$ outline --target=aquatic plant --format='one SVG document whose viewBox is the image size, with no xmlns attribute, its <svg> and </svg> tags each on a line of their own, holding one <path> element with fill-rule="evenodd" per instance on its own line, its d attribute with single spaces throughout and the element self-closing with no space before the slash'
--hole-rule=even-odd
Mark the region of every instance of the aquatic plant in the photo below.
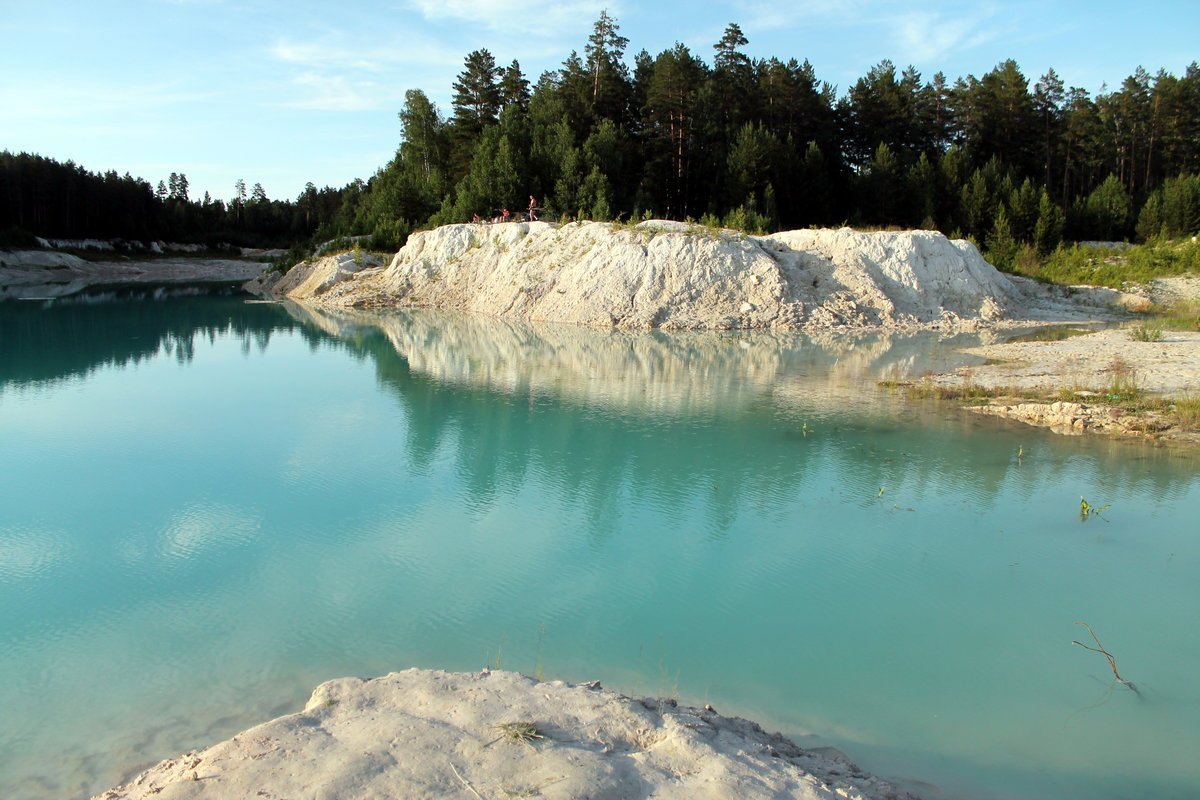
<svg viewBox="0 0 1200 800">
<path fill-rule="evenodd" d="M 1109 508 L 1111 504 L 1106 504 L 1103 506 L 1098 507 L 1091 504 L 1081 495 L 1080 502 L 1080 515 L 1081 521 L 1085 521 L 1092 516 L 1104 519 L 1101 514 Z"/>
</svg>

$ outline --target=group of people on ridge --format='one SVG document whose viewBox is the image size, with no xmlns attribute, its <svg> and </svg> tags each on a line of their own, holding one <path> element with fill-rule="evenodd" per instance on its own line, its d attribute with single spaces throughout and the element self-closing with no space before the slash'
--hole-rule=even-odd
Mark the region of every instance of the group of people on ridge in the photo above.
<svg viewBox="0 0 1200 800">
<path fill-rule="evenodd" d="M 472 223 L 482 223 L 486 221 L 493 223 L 500 223 L 512 221 L 512 213 L 506 208 L 502 208 L 498 214 L 489 220 L 482 219 L 477 213 L 472 216 Z M 530 222 L 538 220 L 537 213 L 542 210 L 537 204 L 536 198 L 530 194 L 528 208 L 524 218 Z"/>
</svg>

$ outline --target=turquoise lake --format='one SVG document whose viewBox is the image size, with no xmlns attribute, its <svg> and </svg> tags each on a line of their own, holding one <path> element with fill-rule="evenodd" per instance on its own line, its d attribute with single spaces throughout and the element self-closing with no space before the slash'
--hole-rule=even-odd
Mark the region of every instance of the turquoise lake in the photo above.
<svg viewBox="0 0 1200 800">
<path fill-rule="evenodd" d="M 966 363 L 955 349 L 973 337 L 626 334 L 433 314 L 323 314 L 233 296 L 119 297 L 0 304 L 0 798 L 87 797 L 150 764 L 300 707 L 317 682 L 345 675 L 374 675 L 415 666 L 471 671 L 489 665 L 646 695 L 666 695 L 756 719 L 807 746 L 837 746 L 864 768 L 935 798 L 1194 798 L 1200 795 L 1200 465 L 1198 454 L 1101 439 L 1070 438 L 937 405 L 914 404 L 876 384 Z M 1141 694 L 1114 685 L 1106 659 L 1072 644 L 1087 637 L 1076 621 L 1088 621 Z M 1080 496 L 1105 511 L 1081 521 Z"/>
</svg>

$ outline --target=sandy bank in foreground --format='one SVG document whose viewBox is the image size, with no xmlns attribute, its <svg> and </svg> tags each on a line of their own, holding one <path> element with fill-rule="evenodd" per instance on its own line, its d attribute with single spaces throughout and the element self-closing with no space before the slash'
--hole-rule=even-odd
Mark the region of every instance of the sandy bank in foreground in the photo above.
<svg viewBox="0 0 1200 800">
<path fill-rule="evenodd" d="M 456 673 L 414 669 L 371 680 L 345 678 L 318 685 L 303 711 L 265 723 L 214 746 L 162 762 L 121 787 L 97 795 L 104 800 L 147 798 L 315 797 L 320 798 L 485 798 L 518 797 L 573 798 L 821 798 L 902 799 L 914 796 L 865 773 L 836 753 L 805 750 L 778 734 L 768 734 L 753 722 L 666 701 L 633 699 L 590 685 L 542 682 L 510 672 Z M 529 737 L 514 736 L 511 723 L 532 723 Z"/>
</svg>

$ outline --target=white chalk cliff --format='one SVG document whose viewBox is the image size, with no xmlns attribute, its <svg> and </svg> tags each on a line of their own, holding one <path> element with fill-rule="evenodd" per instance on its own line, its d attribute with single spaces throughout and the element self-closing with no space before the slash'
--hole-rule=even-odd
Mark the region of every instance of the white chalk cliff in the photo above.
<svg viewBox="0 0 1200 800">
<path fill-rule="evenodd" d="M 413 234 L 387 267 L 347 268 L 346 259 L 327 258 L 298 265 L 275 291 L 298 301 L 332 307 L 425 307 L 471 311 L 496 317 L 634 329 L 702 330 L 960 326 L 1029 316 L 1030 292 L 987 263 L 972 244 L 927 231 L 862 233 L 851 230 L 798 230 L 757 237 L 678 223 L 652 221 L 629 227 L 586 222 L 557 226 L 549 223 L 461 224 Z"/>
</svg>

